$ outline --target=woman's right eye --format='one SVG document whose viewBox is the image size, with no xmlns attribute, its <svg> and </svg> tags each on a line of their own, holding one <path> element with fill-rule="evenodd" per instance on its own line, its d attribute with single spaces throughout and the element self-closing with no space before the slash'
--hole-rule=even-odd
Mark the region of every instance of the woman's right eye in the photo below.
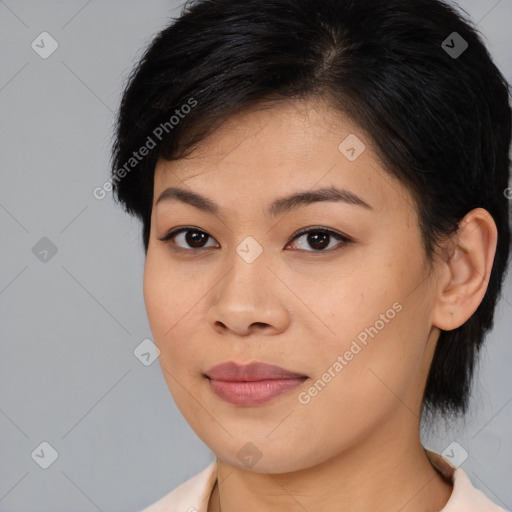
<svg viewBox="0 0 512 512">
<path fill-rule="evenodd" d="M 208 248 L 205 242 L 208 238 L 214 239 L 205 232 L 199 229 L 190 227 L 176 229 L 171 231 L 159 240 L 163 242 L 169 242 L 168 245 L 175 246 L 171 249 L 178 250 L 188 250 Z M 170 241 L 174 238 L 176 240 L 171 242 Z"/>
</svg>

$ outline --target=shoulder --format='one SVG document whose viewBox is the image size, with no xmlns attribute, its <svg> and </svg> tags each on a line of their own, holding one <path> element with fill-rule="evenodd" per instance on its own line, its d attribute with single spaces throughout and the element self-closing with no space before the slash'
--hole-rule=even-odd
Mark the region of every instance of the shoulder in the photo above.
<svg viewBox="0 0 512 512">
<path fill-rule="evenodd" d="M 442 456 L 429 450 L 426 450 L 427 456 L 435 468 L 448 480 L 453 484 L 453 489 L 450 498 L 441 512 L 507 512 L 489 499 L 483 492 L 475 488 L 468 476 L 460 467 L 456 468 L 450 464 L 450 462 Z"/>
<path fill-rule="evenodd" d="M 453 481 L 454 485 L 452 495 L 446 505 L 441 512 L 506 512 L 505 510 L 492 501 L 481 491 L 475 488 L 467 475 L 460 467 L 454 470 Z"/>
<path fill-rule="evenodd" d="M 200 472 L 181 484 L 163 497 L 140 512 L 172 512 L 176 511 L 183 512 L 206 512 L 209 498 L 215 482 L 217 469 L 215 461 Z"/>
</svg>

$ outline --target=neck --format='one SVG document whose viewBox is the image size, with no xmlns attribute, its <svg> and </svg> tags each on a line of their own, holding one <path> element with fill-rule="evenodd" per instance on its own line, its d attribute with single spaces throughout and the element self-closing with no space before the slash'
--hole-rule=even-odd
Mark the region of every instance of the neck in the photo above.
<svg viewBox="0 0 512 512">
<path fill-rule="evenodd" d="M 338 455 L 320 464 L 294 472 L 276 474 L 256 473 L 238 468 L 217 460 L 217 483 L 210 499 L 208 512 L 234 512 L 240 509 L 240 503 L 244 504 L 244 512 L 268 512 L 278 510 L 284 512 L 325 512 L 334 510 L 356 512 L 373 512 L 395 510 L 402 512 L 439 512 L 446 504 L 452 492 L 452 485 L 446 482 L 431 464 L 420 441 L 419 435 L 404 436 L 405 432 L 392 431 L 385 441 L 373 439 L 343 451 Z"/>
</svg>

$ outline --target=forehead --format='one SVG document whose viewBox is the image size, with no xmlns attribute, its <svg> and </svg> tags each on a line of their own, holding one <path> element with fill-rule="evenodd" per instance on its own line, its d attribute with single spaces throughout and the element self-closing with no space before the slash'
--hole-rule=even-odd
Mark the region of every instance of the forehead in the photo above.
<svg viewBox="0 0 512 512">
<path fill-rule="evenodd" d="M 396 206 L 412 207 L 412 198 L 403 185 L 386 171 L 377 157 L 370 139 L 355 123 L 328 105 L 319 101 L 290 100 L 285 102 L 259 105 L 230 117 L 214 132 L 200 143 L 188 157 L 174 161 L 159 160 L 155 169 L 154 190 L 154 203 L 167 187 L 178 186 L 216 199 L 228 208 L 250 202 L 268 205 L 272 199 L 295 192 L 327 187 L 343 188 L 362 198 L 377 211 Z"/>
</svg>

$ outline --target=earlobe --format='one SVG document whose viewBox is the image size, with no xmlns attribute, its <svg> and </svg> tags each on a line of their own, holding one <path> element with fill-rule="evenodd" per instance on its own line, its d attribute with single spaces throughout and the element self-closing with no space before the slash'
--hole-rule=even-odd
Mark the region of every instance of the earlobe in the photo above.
<svg viewBox="0 0 512 512">
<path fill-rule="evenodd" d="M 497 246 L 497 230 L 495 222 L 487 210 L 480 208 L 472 209 L 460 222 L 458 231 L 444 245 L 438 259 L 437 271 L 438 275 L 436 295 L 436 302 L 434 306 L 432 320 L 433 325 L 440 329 L 448 331 L 457 328 L 469 319 L 479 306 L 486 292 Z"/>
</svg>

